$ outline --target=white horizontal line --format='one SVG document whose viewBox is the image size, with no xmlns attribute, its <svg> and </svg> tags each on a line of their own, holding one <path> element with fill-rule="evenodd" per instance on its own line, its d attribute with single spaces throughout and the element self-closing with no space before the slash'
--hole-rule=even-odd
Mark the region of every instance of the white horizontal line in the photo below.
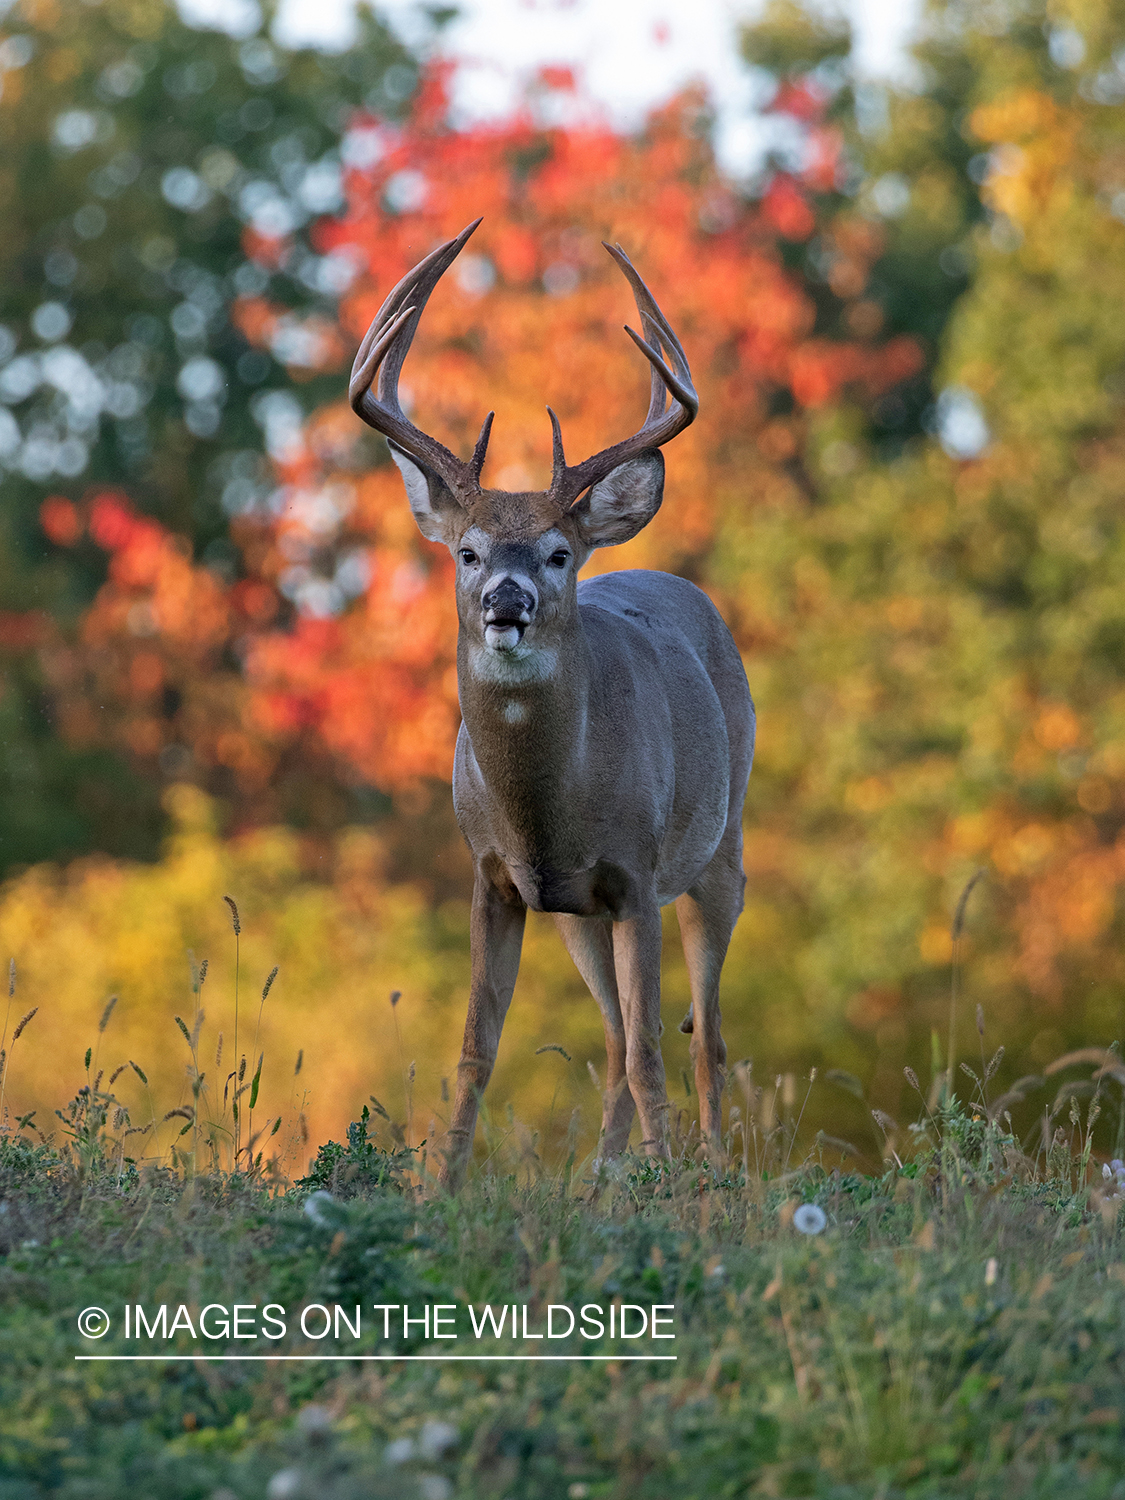
<svg viewBox="0 0 1125 1500">
<path fill-rule="evenodd" d="M 243 1354 L 225 1355 L 201 1352 L 193 1354 L 83 1355 L 74 1356 L 75 1361 L 98 1362 L 134 1362 L 198 1360 L 217 1361 L 314 1361 L 361 1362 L 382 1361 L 387 1362 L 410 1361 L 435 1362 L 466 1361 L 548 1362 L 589 1362 L 676 1361 L 678 1356 L 650 1354 L 590 1355 L 424 1354 L 413 1355 L 399 1354 L 355 1355 L 323 1354 L 296 1355 L 276 1354 Z"/>
</svg>

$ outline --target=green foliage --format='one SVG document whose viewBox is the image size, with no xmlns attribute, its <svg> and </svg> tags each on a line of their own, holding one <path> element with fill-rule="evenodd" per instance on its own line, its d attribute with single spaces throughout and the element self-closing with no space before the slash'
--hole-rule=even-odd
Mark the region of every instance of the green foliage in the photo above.
<svg viewBox="0 0 1125 1500">
<path fill-rule="evenodd" d="M 123 858 L 153 858 L 158 851 L 162 818 L 158 789 L 112 751 L 71 746 L 57 735 L 49 689 L 32 654 L 0 651 L 0 747 L 0 872 L 93 847 Z M 123 805 L 133 808 L 130 818 L 120 816 Z"/>
<path fill-rule="evenodd" d="M 0 254 L 3 317 L 25 360 L 33 389 L 16 407 L 21 433 L 38 424 L 40 448 L 11 456 L 8 515 L 14 544 L 35 549 L 33 503 L 45 488 L 128 479 L 132 497 L 179 532 L 207 541 L 223 536 L 228 516 L 249 509 L 266 473 L 260 396 L 269 391 L 307 409 L 325 397 L 317 365 L 277 343 L 272 354 L 253 353 L 230 317 L 237 297 L 260 296 L 296 314 L 331 311 L 346 267 L 315 254 L 315 223 L 340 201 L 341 137 L 362 106 L 393 115 L 416 81 L 412 61 L 366 7 L 360 13 L 361 43 L 348 55 L 284 50 L 256 27 L 238 36 L 186 25 L 171 0 L 138 0 L 137 4 L 50 7 L 18 4 L 5 16 L 7 56 L 21 65 L 7 70 L 0 105 L 7 145 L 0 192 L 6 205 L 20 204 Z M 52 454 L 46 430 L 67 415 L 54 391 L 46 350 L 71 350 L 72 380 L 60 386 L 64 397 L 83 381 L 90 387 L 86 422 L 70 421 L 87 456 Z M 247 235 L 293 238 L 291 251 L 272 269 L 247 257 Z M 58 304 L 61 331 L 35 332 L 36 308 Z M 185 382 L 184 366 L 202 359 L 217 366 L 205 391 L 207 367 Z M 212 555 L 217 568 L 234 555 L 220 546 Z"/>
<path fill-rule="evenodd" d="M 57 1150 L 45 1142 L 34 1142 L 20 1134 L 0 1133 L 0 1190 L 3 1194 L 40 1189 L 60 1166 L 62 1160 Z"/>
<path fill-rule="evenodd" d="M 366 6 L 359 11 L 360 45 L 345 55 L 281 49 L 261 30 L 234 36 L 185 24 L 172 0 L 50 6 L 20 1 L 0 19 L 0 134 L 5 144 L 0 179 L 0 492 L 0 611 L 44 611 L 72 624 L 105 575 L 105 554 L 91 541 L 56 546 L 39 527 L 39 506 L 46 494 L 80 497 L 91 487 L 126 484 L 133 503 L 193 540 L 208 566 L 233 577 L 239 557 L 227 534 L 231 518 L 262 504 L 274 486 L 268 456 L 285 426 L 334 393 L 340 375 L 300 349 L 304 319 L 331 317 L 350 264 L 316 252 L 316 225 L 340 199 L 341 138 L 364 107 L 393 118 L 417 82 L 413 60 Z M 0 697 L 0 869 L 90 850 L 151 859 L 157 854 L 161 822 L 157 791 L 119 756 L 59 744 L 52 722 L 49 684 L 26 650 L 3 661 Z M 285 330 L 269 351 L 252 350 L 236 322 L 235 303 L 250 296 L 268 300 Z M 247 254 L 251 235 L 281 230 L 291 248 L 268 264 Z"/>
<path fill-rule="evenodd" d="M 385 1150 L 369 1137 L 371 1115 L 369 1107 L 364 1104 L 360 1119 L 347 1125 L 347 1146 L 331 1140 L 321 1145 L 307 1175 L 297 1180 L 295 1186 L 300 1189 L 327 1191 L 337 1198 L 349 1198 L 381 1188 L 390 1188 L 401 1193 L 405 1188 L 404 1174 L 411 1169 L 416 1152 L 410 1147 L 393 1152 Z"/>
<path fill-rule="evenodd" d="M 850 24 L 840 15 L 827 11 L 814 13 L 791 0 L 770 0 L 759 19 L 744 29 L 742 40 L 742 52 L 747 61 L 778 76 L 805 76 L 829 59 L 846 59 L 851 50 L 852 40 Z"/>
<path fill-rule="evenodd" d="M 665 1171 L 666 1196 L 636 1204 L 637 1161 L 574 1189 L 499 1157 L 454 1200 L 378 1190 L 346 1202 L 252 1187 L 242 1177 L 189 1181 L 165 1172 L 126 1190 L 105 1176 L 79 1193 L 36 1148 L 19 1147 L 20 1178 L 5 1178 L 0 1228 L 0 1304 L 7 1356 L 0 1366 L 0 1460 L 9 1494 L 110 1497 L 157 1481 L 168 1495 L 304 1496 L 495 1495 L 690 1497 L 774 1493 L 857 1500 L 877 1492 L 910 1500 L 966 1493 L 1107 1500 L 1125 1475 L 1119 1364 L 1125 1341 L 1125 1270 L 1116 1213 L 1096 1212 L 1069 1156 L 1067 1200 L 1050 1201 L 1028 1162 L 986 1180 L 961 1168 L 982 1161 L 984 1140 L 971 1113 L 952 1105 L 943 1115 L 942 1150 L 875 1178 L 807 1165 L 768 1186 L 726 1162 L 720 1188 L 706 1187 L 690 1151 Z M 376 1371 L 343 1365 L 73 1365 L 77 1309 L 120 1304 L 339 1301 L 352 1316 L 354 1303 L 527 1302 L 535 1327 L 547 1302 L 605 1304 L 609 1298 L 676 1304 L 676 1363 L 664 1365 L 382 1365 Z M 828 1227 L 809 1237 L 791 1227 L 800 1200 L 823 1206 Z M 97 1348 L 113 1353 L 119 1330 Z"/>
<path fill-rule="evenodd" d="M 848 140 L 862 173 L 855 200 L 838 211 L 879 227 L 886 244 L 867 293 L 897 326 L 927 332 L 916 319 L 940 310 L 930 392 L 916 414 L 926 434 L 899 443 L 894 461 L 856 413 L 826 413 L 807 453 L 818 474 L 816 504 L 794 498 L 728 515 L 709 576 L 734 613 L 763 727 L 748 799 L 748 906 L 725 972 L 726 1016 L 768 1014 L 781 1056 L 848 1068 L 882 1106 L 897 1114 L 903 1064 L 925 1057 L 931 1029 L 947 1029 L 951 917 L 967 878 L 984 867 L 963 940 L 972 999 L 982 1002 L 990 1034 L 1010 1042 L 1002 1083 L 1042 1069 L 1071 1044 L 1123 1037 L 1120 855 L 1125 802 L 1125 656 L 1121 653 L 1123 325 L 1103 313 L 1125 297 L 1121 108 L 1113 108 L 1125 12 L 1119 4 L 1068 10 L 1073 67 L 1051 38 L 1065 22 L 1044 6 L 929 7 L 919 48 L 920 87 L 888 91 L 884 120 L 873 114 Z M 966 1014 L 957 1018 L 957 1056 L 977 1054 Z M 889 172 L 902 178 L 881 200 L 874 189 Z M 834 242 L 828 274 L 842 262 Z"/>
<path fill-rule="evenodd" d="M 341 1304 L 351 1316 L 355 1306 L 418 1304 L 445 1300 L 438 1283 L 421 1273 L 430 1239 L 417 1231 L 415 1213 L 401 1195 L 378 1190 L 369 1198 L 340 1203 L 322 1190 L 306 1196 L 301 1213 L 290 1211 L 275 1218 L 271 1258 L 275 1265 L 274 1295 L 283 1305 L 294 1306 L 303 1301 Z M 420 1331 L 405 1343 L 396 1333 L 394 1348 L 419 1348 Z"/>
</svg>

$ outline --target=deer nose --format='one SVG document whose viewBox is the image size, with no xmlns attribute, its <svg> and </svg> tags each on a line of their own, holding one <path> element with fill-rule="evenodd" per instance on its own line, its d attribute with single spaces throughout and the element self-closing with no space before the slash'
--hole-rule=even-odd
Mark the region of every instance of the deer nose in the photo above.
<svg viewBox="0 0 1125 1500">
<path fill-rule="evenodd" d="M 505 575 L 489 579 L 482 594 L 481 604 L 486 623 L 503 620 L 525 625 L 529 623 L 536 609 L 538 601 L 536 590 L 529 579 Z"/>
</svg>

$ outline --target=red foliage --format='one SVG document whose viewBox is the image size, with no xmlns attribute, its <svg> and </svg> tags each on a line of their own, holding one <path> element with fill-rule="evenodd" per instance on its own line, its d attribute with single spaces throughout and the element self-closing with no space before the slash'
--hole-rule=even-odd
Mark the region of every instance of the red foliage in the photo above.
<svg viewBox="0 0 1125 1500">
<path fill-rule="evenodd" d="M 784 237 L 791 240 L 803 240 L 810 236 L 816 224 L 815 214 L 804 196 L 791 177 L 779 173 L 773 180 L 762 199 L 762 213 L 770 224 Z"/>
<path fill-rule="evenodd" d="M 53 543 L 60 546 L 73 546 L 79 539 L 82 533 L 82 522 L 77 508 L 71 500 L 58 496 L 48 496 L 41 504 L 39 514 L 40 524 L 44 532 Z"/>
<path fill-rule="evenodd" d="M 240 301 L 235 318 L 246 337 L 307 368 L 334 364 L 357 343 L 389 289 L 432 246 L 483 214 L 484 223 L 431 302 L 403 377 L 419 421 L 456 449 L 467 451 L 488 408 L 499 413 L 485 481 L 506 489 L 544 484 L 550 466 L 549 402 L 559 412 L 572 461 L 634 430 L 643 412 L 648 377 L 620 326 L 635 317 L 626 285 L 598 242 L 618 240 L 628 249 L 685 343 L 701 394 L 701 418 L 670 450 L 666 505 L 646 533 L 592 566 L 699 566 L 728 506 L 765 502 L 792 482 L 782 474 L 801 448 L 801 413 L 852 393 L 864 401 L 917 368 L 915 345 L 811 337 L 816 310 L 802 283 L 784 267 L 777 239 L 805 240 L 817 226 L 815 191 L 835 172 L 837 138 L 822 129 L 805 178 L 778 175 L 759 205 L 741 198 L 720 178 L 700 124 L 704 99 L 689 93 L 654 115 L 642 137 L 626 138 L 599 124 L 542 130 L 529 114 L 462 132 L 446 127 L 445 73 L 430 72 L 404 129 L 361 118 L 353 128 L 378 131 L 384 148 L 373 166 L 348 172 L 346 211 L 316 228 L 320 253 L 348 253 L 362 269 L 340 306 L 338 327 L 289 329 L 284 311 L 258 298 Z M 391 790 L 449 772 L 456 724 L 455 619 L 449 558 L 417 534 L 396 473 L 388 463 L 358 475 L 351 453 L 365 432 L 342 400 L 319 413 L 277 469 L 282 488 L 269 513 L 235 523 L 247 575 L 232 587 L 190 562 L 175 538 L 109 491 L 89 503 L 89 534 L 111 557 L 108 579 L 83 624 L 83 641 L 101 653 L 89 674 L 101 701 L 119 704 L 118 735 L 139 754 L 154 755 L 168 741 L 190 745 L 199 765 L 227 767 L 248 795 L 260 791 L 281 756 L 328 755 L 348 774 Z M 860 294 L 878 239 L 845 219 L 823 229 L 837 244 L 841 296 Z M 76 734 L 90 732 L 75 658 L 55 672 L 68 689 Z M 52 500 L 43 509 L 43 528 L 54 538 L 77 535 L 78 515 Z M 773 104 L 812 122 L 822 106 L 814 90 L 789 90 Z M 184 706 L 160 720 L 152 705 L 173 686 Z M 247 250 L 267 260 L 285 256 L 284 244 L 254 242 Z M 566 70 L 553 70 L 539 84 L 557 90 L 574 88 Z M 798 410 L 782 421 L 769 418 L 777 393 Z M 245 664 L 242 676 L 219 664 L 233 650 Z M 315 359 L 307 350 L 314 334 L 324 342 Z"/>
<path fill-rule="evenodd" d="M 804 122 L 818 121 L 823 115 L 828 96 L 825 91 L 809 78 L 791 79 L 783 80 L 768 107 L 771 113 L 784 113 Z"/>
</svg>

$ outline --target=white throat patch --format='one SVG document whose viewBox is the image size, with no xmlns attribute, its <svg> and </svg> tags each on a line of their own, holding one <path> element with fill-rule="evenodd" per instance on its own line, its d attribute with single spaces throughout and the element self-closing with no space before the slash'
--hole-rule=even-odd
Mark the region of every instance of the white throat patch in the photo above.
<svg viewBox="0 0 1125 1500">
<path fill-rule="evenodd" d="M 548 681 L 555 675 L 558 665 L 558 652 L 554 649 L 518 648 L 514 651 L 496 650 L 474 644 L 468 648 L 467 659 L 470 673 L 478 681 L 501 684 L 513 684 Z"/>
</svg>

